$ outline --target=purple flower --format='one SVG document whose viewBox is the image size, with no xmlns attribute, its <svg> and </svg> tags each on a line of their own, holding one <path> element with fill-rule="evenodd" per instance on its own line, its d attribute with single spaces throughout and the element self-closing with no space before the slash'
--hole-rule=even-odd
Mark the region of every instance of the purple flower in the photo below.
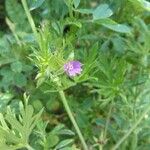
<svg viewBox="0 0 150 150">
<path fill-rule="evenodd" d="M 64 71 L 71 77 L 72 76 L 73 77 L 77 75 L 77 74 L 81 74 L 82 68 L 81 69 L 82 64 L 78 61 L 70 61 L 64 65 Z"/>
</svg>

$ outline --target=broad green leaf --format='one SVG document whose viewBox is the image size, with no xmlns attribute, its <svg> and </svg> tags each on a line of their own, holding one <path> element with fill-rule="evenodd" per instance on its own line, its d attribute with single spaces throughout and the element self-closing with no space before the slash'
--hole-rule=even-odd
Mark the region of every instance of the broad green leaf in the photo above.
<svg viewBox="0 0 150 150">
<path fill-rule="evenodd" d="M 43 4 L 45 0 L 31 0 L 27 1 L 29 2 L 29 7 L 30 11 L 31 11 L 38 8 Z"/>
<path fill-rule="evenodd" d="M 57 135 L 53 134 L 50 133 L 47 137 L 47 141 L 48 147 L 54 147 L 59 141 L 59 137 Z"/>
<path fill-rule="evenodd" d="M 119 53 L 122 54 L 125 52 L 125 44 L 123 40 L 122 41 L 121 37 L 117 36 L 119 37 L 113 37 L 111 40 L 113 43 L 114 50 Z"/>
<path fill-rule="evenodd" d="M 113 12 L 109 7 L 109 5 L 107 4 L 102 4 L 98 6 L 93 12 L 93 20 L 95 20 L 107 18 L 111 16 L 112 16 Z"/>
<path fill-rule="evenodd" d="M 50 111 L 54 111 L 54 112 L 58 110 L 60 105 L 60 103 L 56 100 L 51 100 L 46 103 L 46 108 Z"/>
<path fill-rule="evenodd" d="M 10 69 L 6 67 L 7 68 L 3 68 L 0 70 L 0 74 L 3 76 L 3 80 L 2 78 L 3 82 L 7 83 L 12 82 L 14 78 L 14 74 Z"/>
<path fill-rule="evenodd" d="M 38 111 L 42 109 L 43 107 L 43 105 L 41 101 L 39 100 L 34 100 L 32 103 L 33 106 L 36 111 Z"/>
<path fill-rule="evenodd" d="M 131 28 L 126 25 L 122 24 L 118 24 L 114 25 L 110 24 L 101 24 L 104 26 L 112 30 L 122 33 L 127 33 L 131 32 Z"/>
<path fill-rule="evenodd" d="M 4 37 L 0 38 L 0 53 L 2 56 L 7 54 L 6 53 L 10 52 L 10 46 L 8 40 L 6 36 L 2 36 Z M 12 57 L 11 59 L 13 59 Z M 1 64 L 0 63 L 0 65 L 1 65 Z"/>
<path fill-rule="evenodd" d="M 7 0 L 5 1 L 6 9 L 7 13 L 10 19 L 16 23 L 19 23 L 21 21 L 19 20 L 24 20 L 26 17 L 24 13 L 24 11 L 20 3 L 17 2 L 17 0 Z"/>
<path fill-rule="evenodd" d="M 17 62 L 13 62 L 11 65 L 12 72 L 13 71 L 19 73 L 22 71 L 22 63 L 19 61 L 15 61 Z"/>
<path fill-rule="evenodd" d="M 49 0 L 51 1 L 47 0 L 44 2 L 46 2 L 49 8 L 44 11 L 49 14 L 48 17 L 50 14 L 50 18 L 53 20 L 54 17 L 58 22 L 57 18 L 58 19 L 59 18 L 63 19 L 61 18 L 65 18 L 63 17 L 66 16 L 68 12 L 67 1 L 63 0 Z"/>
<path fill-rule="evenodd" d="M 17 0 L 6 0 L 5 2 L 6 10 L 8 17 L 12 22 L 13 23 L 15 23 L 15 26 L 16 30 L 22 30 L 26 31 L 30 28 L 28 22 L 26 20 L 27 17 L 26 16 L 24 10 L 21 5 Z"/>
<path fill-rule="evenodd" d="M 24 74 L 20 73 L 17 73 L 15 76 L 14 80 L 15 84 L 19 87 L 22 87 L 26 85 L 27 84 L 27 80 Z"/>
<path fill-rule="evenodd" d="M 127 33 L 131 32 L 131 28 L 128 26 L 123 24 L 119 24 L 116 22 L 108 18 L 104 19 L 96 20 L 95 23 L 100 24 L 103 26 L 104 26 L 114 31 L 122 33 Z"/>
</svg>

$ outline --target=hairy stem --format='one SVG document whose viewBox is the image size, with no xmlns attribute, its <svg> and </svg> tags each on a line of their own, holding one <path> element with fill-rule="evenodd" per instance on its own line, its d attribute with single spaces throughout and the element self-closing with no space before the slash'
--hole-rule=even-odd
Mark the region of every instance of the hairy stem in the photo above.
<svg viewBox="0 0 150 150">
<path fill-rule="evenodd" d="M 107 135 L 107 132 L 110 120 L 112 110 L 113 106 L 113 99 L 108 113 L 108 114 L 106 123 L 104 131 L 104 136 L 103 134 L 104 141 Z"/>
<path fill-rule="evenodd" d="M 101 138 L 102 140 L 106 140 L 107 132 L 110 120 L 112 110 L 113 106 L 113 102 L 112 100 L 111 104 L 108 114 L 105 126 L 104 133 L 103 133 Z M 103 150 L 103 146 L 105 145 L 101 144 L 99 146 L 99 150 Z"/>
<path fill-rule="evenodd" d="M 22 4 L 24 9 L 29 22 L 33 32 L 36 38 L 38 37 L 38 36 L 35 24 L 33 19 L 31 15 L 28 7 L 27 2 L 26 0 L 21 0 Z"/>
<path fill-rule="evenodd" d="M 12 33 L 15 38 L 18 45 L 21 46 L 21 43 L 17 34 L 15 31 L 15 27 L 14 23 L 9 20 L 10 19 L 6 17 L 6 22 L 9 27 L 9 29 L 10 29 Z"/>
<path fill-rule="evenodd" d="M 63 90 L 59 90 L 59 92 L 62 102 L 67 113 L 76 131 L 82 144 L 84 150 L 88 150 L 88 148 L 85 141 L 83 136 L 77 124 L 77 122 L 76 122 L 74 117 L 69 106 L 66 98 Z M 61 85 L 62 84 L 58 81 L 57 83 L 59 87 Z"/>
</svg>

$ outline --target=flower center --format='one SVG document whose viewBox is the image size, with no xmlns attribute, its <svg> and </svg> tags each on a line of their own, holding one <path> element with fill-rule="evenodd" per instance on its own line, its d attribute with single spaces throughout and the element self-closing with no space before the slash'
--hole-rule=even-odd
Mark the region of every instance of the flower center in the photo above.
<svg viewBox="0 0 150 150">
<path fill-rule="evenodd" d="M 73 69 L 73 66 L 70 62 L 68 65 L 68 69 L 71 70 Z"/>
</svg>

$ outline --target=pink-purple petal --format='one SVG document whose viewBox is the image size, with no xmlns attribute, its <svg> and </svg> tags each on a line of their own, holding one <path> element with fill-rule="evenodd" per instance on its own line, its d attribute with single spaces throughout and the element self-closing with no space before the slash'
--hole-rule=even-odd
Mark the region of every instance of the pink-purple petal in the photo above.
<svg viewBox="0 0 150 150">
<path fill-rule="evenodd" d="M 79 74 L 81 74 L 82 68 L 81 69 L 82 64 L 78 61 L 70 61 L 64 65 L 64 70 L 68 76 L 72 76 L 73 77 Z"/>
</svg>

